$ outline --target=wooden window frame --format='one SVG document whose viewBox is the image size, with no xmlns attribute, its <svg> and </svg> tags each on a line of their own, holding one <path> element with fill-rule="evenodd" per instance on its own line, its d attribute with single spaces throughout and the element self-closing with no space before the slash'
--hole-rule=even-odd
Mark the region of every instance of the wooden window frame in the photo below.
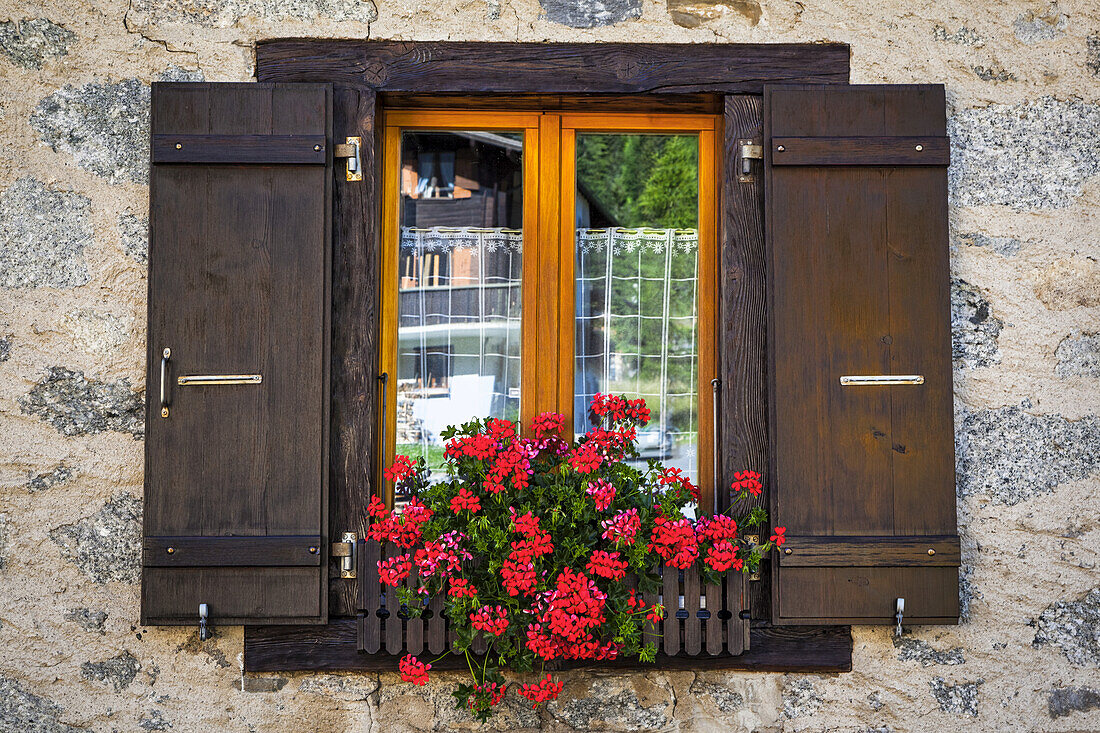
<svg viewBox="0 0 1100 733">
<path fill-rule="evenodd" d="M 395 108 L 382 112 L 381 137 L 381 184 L 380 373 L 396 375 L 398 292 L 397 281 L 400 208 L 399 169 L 401 134 L 408 130 L 475 130 L 521 132 L 524 136 L 523 189 L 523 220 L 524 242 L 521 330 L 521 424 L 528 425 L 536 414 L 550 410 L 564 414 L 570 434 L 574 419 L 575 235 L 576 134 L 581 133 L 698 134 L 698 263 L 697 449 L 697 477 L 702 507 L 715 508 L 713 421 L 713 393 L 711 386 L 718 373 L 716 299 L 702 295 L 716 292 L 719 152 L 717 141 L 723 125 L 719 115 L 630 112 L 584 112 Z M 391 389 L 380 415 L 379 433 L 386 438 L 382 459 L 374 469 L 386 505 L 393 507 L 395 486 L 384 478 L 382 470 L 395 453 L 396 389 Z"/>
<path fill-rule="evenodd" d="M 379 428 L 377 359 L 361 356 L 375 351 L 380 336 L 378 283 L 363 274 L 379 272 L 381 211 L 376 155 L 380 142 L 379 115 L 384 108 L 466 109 L 665 112 L 724 115 L 718 220 L 717 320 L 720 364 L 725 383 L 720 394 L 720 448 L 722 476 L 740 466 L 768 466 L 764 247 L 762 186 L 740 186 L 734 164 L 741 139 L 759 138 L 764 84 L 848 84 L 851 51 L 846 44 L 567 44 L 276 39 L 256 44 L 256 79 L 263 82 L 331 82 L 336 142 L 351 134 L 362 136 L 363 181 L 345 182 L 338 162 L 334 196 L 330 489 L 330 527 L 337 532 L 366 532 L 365 505 L 377 482 L 373 464 Z M 245 671 L 379 669 L 393 664 L 356 651 L 356 622 L 355 615 L 357 587 L 331 569 L 330 624 L 322 627 L 245 627 Z M 842 672 L 851 670 L 852 638 L 848 626 L 775 628 L 754 620 L 749 651 L 739 657 L 681 659 L 689 666 L 760 671 Z M 750 583 L 749 610 L 752 619 L 770 618 L 770 583 L 767 571 L 760 582 Z M 767 508 L 767 486 L 757 502 Z"/>
</svg>

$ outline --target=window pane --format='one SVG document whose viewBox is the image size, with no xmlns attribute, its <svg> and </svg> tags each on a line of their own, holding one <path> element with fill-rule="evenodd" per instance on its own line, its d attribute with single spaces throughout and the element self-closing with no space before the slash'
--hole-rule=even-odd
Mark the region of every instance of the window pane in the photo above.
<svg viewBox="0 0 1100 733">
<path fill-rule="evenodd" d="M 642 464 L 651 457 L 681 468 L 694 481 L 698 481 L 697 330 L 699 143 L 698 135 L 577 134 L 577 152 L 575 388 L 575 429 L 579 434 L 589 428 L 587 409 L 594 395 L 601 392 L 644 397 L 651 410 L 651 423 L 638 434 Z"/>
<path fill-rule="evenodd" d="M 434 467 L 442 464 L 443 444 L 440 434 L 445 427 L 488 416 L 517 420 L 519 415 L 522 242 L 522 137 L 520 133 L 458 132 L 404 132 L 401 141 L 401 203 L 398 269 L 398 329 L 396 397 L 396 453 L 424 458 Z"/>
</svg>

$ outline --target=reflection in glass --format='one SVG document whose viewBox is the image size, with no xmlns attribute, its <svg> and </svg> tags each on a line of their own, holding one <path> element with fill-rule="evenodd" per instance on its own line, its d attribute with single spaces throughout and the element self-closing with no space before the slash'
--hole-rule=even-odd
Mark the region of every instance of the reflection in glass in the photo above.
<svg viewBox="0 0 1100 733">
<path fill-rule="evenodd" d="M 488 416 L 516 420 L 519 414 L 522 245 L 522 135 L 517 133 L 459 132 L 404 132 L 401 141 L 401 202 L 398 268 L 398 328 L 396 398 L 396 453 L 425 458 L 431 468 L 442 465 L 443 443 L 440 434 L 445 427 Z"/>
<path fill-rule="evenodd" d="M 576 208 L 575 430 L 578 434 L 590 428 L 587 409 L 595 393 L 607 392 L 645 398 L 652 412 L 650 424 L 638 434 L 642 462 L 654 458 L 681 469 L 694 481 L 698 481 L 697 335 L 699 136 L 695 135 L 577 134 Z"/>
</svg>

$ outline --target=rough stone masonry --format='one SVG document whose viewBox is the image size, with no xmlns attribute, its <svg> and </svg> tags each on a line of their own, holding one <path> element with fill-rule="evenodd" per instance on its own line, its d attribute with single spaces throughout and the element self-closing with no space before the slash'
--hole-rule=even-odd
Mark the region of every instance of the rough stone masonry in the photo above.
<svg viewBox="0 0 1100 733">
<path fill-rule="evenodd" d="M 603 731 L 1100 731 L 1100 199 L 1100 6 L 1093 0 L 945 0 L 934 2 L 819 0 L 0 0 L 0 520 L 0 731 L 405 731 L 474 729 L 476 725 L 451 705 L 449 677 L 422 689 L 401 683 L 396 674 L 242 676 L 242 631 L 226 627 L 203 643 L 192 630 L 137 626 L 142 467 L 149 83 L 159 79 L 249 80 L 258 38 L 305 37 L 522 41 L 743 43 L 840 41 L 852 45 L 852 81 L 866 83 L 943 82 L 950 103 L 953 314 L 960 530 L 964 546 L 963 625 L 915 629 L 900 643 L 885 629 L 855 627 L 854 672 L 836 676 L 670 672 L 568 675 L 562 699 L 535 713 L 511 696 L 492 730 Z"/>
</svg>

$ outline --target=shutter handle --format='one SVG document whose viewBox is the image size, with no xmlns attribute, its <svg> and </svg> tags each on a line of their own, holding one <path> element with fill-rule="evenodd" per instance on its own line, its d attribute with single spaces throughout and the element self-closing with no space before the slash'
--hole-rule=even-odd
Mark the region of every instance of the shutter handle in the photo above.
<svg viewBox="0 0 1100 733">
<path fill-rule="evenodd" d="M 160 401 L 161 409 L 160 413 L 162 418 L 169 418 L 169 401 L 167 392 L 168 388 L 168 365 L 171 355 L 171 349 L 166 347 L 162 352 L 160 376 Z"/>
</svg>

